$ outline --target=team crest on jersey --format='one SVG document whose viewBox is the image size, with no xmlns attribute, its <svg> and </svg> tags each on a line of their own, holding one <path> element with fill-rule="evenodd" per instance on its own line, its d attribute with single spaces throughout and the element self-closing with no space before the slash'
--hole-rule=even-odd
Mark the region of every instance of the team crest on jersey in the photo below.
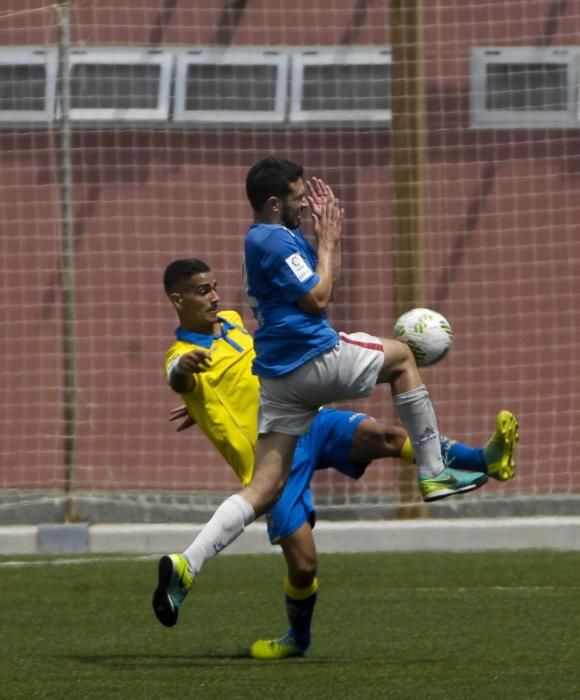
<svg viewBox="0 0 580 700">
<path fill-rule="evenodd" d="M 285 259 L 285 261 L 299 281 L 302 282 L 308 279 L 312 276 L 313 272 L 305 261 L 298 253 L 294 253 Z"/>
</svg>

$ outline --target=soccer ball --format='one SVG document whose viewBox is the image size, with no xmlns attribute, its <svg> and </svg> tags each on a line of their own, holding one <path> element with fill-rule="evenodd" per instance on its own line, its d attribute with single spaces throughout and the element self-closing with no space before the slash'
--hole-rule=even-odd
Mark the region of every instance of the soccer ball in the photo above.
<svg viewBox="0 0 580 700">
<path fill-rule="evenodd" d="M 393 337 L 397 340 L 404 342 L 409 345 L 414 355 L 418 366 L 423 367 L 432 365 L 440 361 L 448 352 L 451 348 L 453 343 L 453 333 L 450 323 L 438 312 L 425 308 L 415 308 L 400 316 L 393 327 Z"/>
</svg>

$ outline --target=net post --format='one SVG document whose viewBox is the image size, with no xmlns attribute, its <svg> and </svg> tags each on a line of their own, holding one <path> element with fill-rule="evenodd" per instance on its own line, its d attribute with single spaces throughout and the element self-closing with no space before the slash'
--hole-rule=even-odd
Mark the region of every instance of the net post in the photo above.
<svg viewBox="0 0 580 700">
<path fill-rule="evenodd" d="M 391 98 L 392 122 L 393 212 L 393 302 L 396 317 L 411 307 L 423 305 L 425 296 L 423 275 L 424 265 L 424 249 L 423 230 L 425 219 L 423 212 L 423 200 L 425 128 L 424 81 L 422 69 L 422 0 L 394 0 L 391 4 L 392 88 Z M 399 501 L 396 511 L 397 518 L 408 519 L 428 517 L 429 511 L 427 504 L 422 501 L 417 488 L 416 469 L 406 465 L 397 470 L 397 481 Z"/>
<path fill-rule="evenodd" d="M 70 105 L 69 59 L 70 43 L 70 0 L 59 0 L 58 7 L 59 23 L 58 72 L 58 98 L 60 111 L 58 128 L 59 140 L 59 161 L 62 221 L 61 226 L 61 272 L 63 313 L 62 326 L 63 382 L 63 442 L 65 517 L 65 522 L 78 522 L 79 516 L 74 497 L 76 417 L 75 327 L 74 236 L 74 220 L 72 200 L 72 179 Z"/>
</svg>

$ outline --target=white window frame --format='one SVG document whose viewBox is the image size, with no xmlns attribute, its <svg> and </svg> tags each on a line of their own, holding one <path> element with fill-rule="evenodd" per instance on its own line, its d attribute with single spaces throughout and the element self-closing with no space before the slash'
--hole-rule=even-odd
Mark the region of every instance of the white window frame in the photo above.
<svg viewBox="0 0 580 700">
<path fill-rule="evenodd" d="M 107 109 L 103 108 L 70 108 L 70 119 L 74 122 L 167 122 L 169 116 L 171 85 L 174 58 L 172 51 L 147 47 L 91 47 L 87 48 L 75 47 L 69 51 L 69 78 L 75 65 L 83 64 L 120 65 L 160 65 L 160 76 L 156 108 Z"/>
<path fill-rule="evenodd" d="M 0 110 L 0 127 L 9 127 L 13 128 L 26 127 L 32 125 L 45 126 L 53 121 L 55 112 L 56 87 L 58 58 L 56 48 L 37 46 L 31 46 L 27 47 L 0 47 L 0 65 L 44 65 L 46 70 L 45 95 L 44 110 Z"/>
<path fill-rule="evenodd" d="M 302 99 L 304 80 L 304 67 L 312 65 L 381 65 L 390 66 L 392 62 L 391 47 L 371 47 L 349 46 L 347 47 L 313 47 L 303 49 L 292 54 L 292 80 L 290 110 L 290 122 L 297 124 L 304 124 L 326 122 L 339 123 L 352 122 L 390 125 L 392 118 L 392 110 L 302 110 Z"/>
<path fill-rule="evenodd" d="M 200 47 L 176 51 L 176 60 L 175 94 L 173 120 L 180 124 L 202 124 L 206 125 L 219 124 L 270 124 L 283 123 L 286 117 L 286 107 L 288 87 L 288 56 L 285 50 L 277 47 L 269 48 L 256 47 L 248 48 L 233 48 Z M 186 110 L 187 69 L 189 65 L 250 65 L 274 65 L 277 69 L 276 91 L 273 110 L 264 111 L 240 110 Z"/>
<path fill-rule="evenodd" d="M 574 47 L 478 47 L 471 50 L 470 124 L 474 128 L 505 128 L 514 129 L 578 127 L 579 110 L 578 103 L 578 49 Z M 494 63 L 507 64 L 567 64 L 567 110 L 559 111 L 488 110 L 485 105 L 486 99 L 486 67 Z"/>
</svg>

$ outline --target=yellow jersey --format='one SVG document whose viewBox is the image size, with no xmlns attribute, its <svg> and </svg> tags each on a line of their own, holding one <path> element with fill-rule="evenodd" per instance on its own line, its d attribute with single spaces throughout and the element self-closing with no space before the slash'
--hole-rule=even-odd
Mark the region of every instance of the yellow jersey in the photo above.
<svg viewBox="0 0 580 700">
<path fill-rule="evenodd" d="M 189 413 L 200 428 L 234 470 L 244 486 L 249 482 L 253 473 L 254 451 L 257 438 L 257 422 L 259 399 L 259 380 L 252 372 L 252 365 L 255 355 L 252 336 L 243 326 L 242 319 L 237 312 L 231 310 L 218 313 L 221 334 L 210 334 L 188 333 L 179 328 L 176 333 L 177 339 L 166 352 L 165 371 L 168 380 L 170 366 L 181 356 L 195 349 L 202 349 L 211 354 L 207 370 L 195 375 L 194 388 L 189 392 L 181 395 Z"/>
</svg>

